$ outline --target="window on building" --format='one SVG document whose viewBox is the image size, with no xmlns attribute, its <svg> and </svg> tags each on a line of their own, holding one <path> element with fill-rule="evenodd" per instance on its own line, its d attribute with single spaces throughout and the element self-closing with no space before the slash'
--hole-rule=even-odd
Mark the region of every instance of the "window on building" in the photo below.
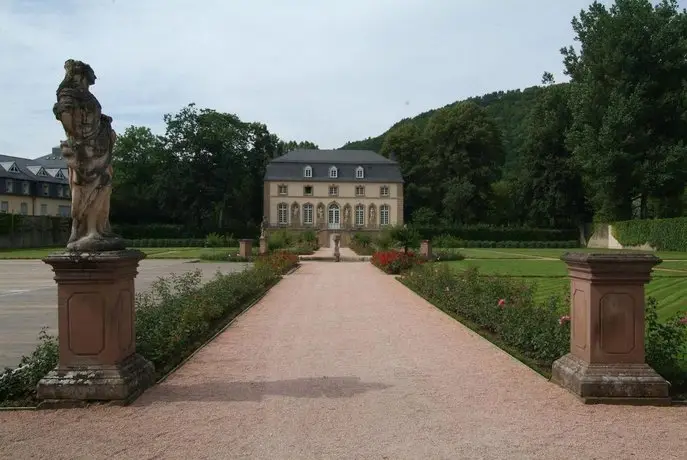
<svg viewBox="0 0 687 460">
<path fill-rule="evenodd" d="M 49 184 L 45 183 L 44 183 L 42 187 L 42 191 L 44 196 L 48 196 L 50 192 L 50 189 Z"/>
<path fill-rule="evenodd" d="M 329 170 L 329 177 L 332 178 L 338 178 L 338 170 L 335 166 L 331 166 Z"/>
<path fill-rule="evenodd" d="M 58 197 L 62 197 L 64 196 L 64 192 L 63 187 L 62 185 L 57 185 L 57 191 Z"/>
<path fill-rule="evenodd" d="M 333 185 L 329 186 L 329 196 L 338 196 L 338 186 L 334 186 Z"/>
<path fill-rule="evenodd" d="M 26 181 L 25 180 L 22 184 L 22 193 L 25 195 L 29 195 L 30 193 L 30 183 Z"/>
<path fill-rule="evenodd" d="M 355 225 L 360 227 L 364 226 L 365 216 L 365 209 L 364 205 L 360 204 L 355 206 Z"/>
<path fill-rule="evenodd" d="M 281 195 L 287 195 L 288 191 L 288 186 L 283 184 L 279 184 L 281 185 L 278 185 L 278 194 Z"/>
<path fill-rule="evenodd" d="M 70 217 L 71 209 L 72 208 L 68 205 L 62 205 L 58 206 L 58 213 L 60 217 Z"/>
<path fill-rule="evenodd" d="M 365 194 L 365 190 L 364 186 L 356 186 L 355 189 L 355 196 L 359 196 L 358 197 L 366 195 Z"/>
<path fill-rule="evenodd" d="M 307 178 L 312 178 L 312 172 L 313 174 L 312 167 L 310 166 L 306 166 L 304 169 L 304 177 Z"/>
<path fill-rule="evenodd" d="M 8 213 L 9 211 L 9 202 L 7 201 L 3 201 L 1 202 L 0 203 L 0 213 Z"/>
<path fill-rule="evenodd" d="M 380 225 L 384 226 L 385 225 L 389 225 L 390 221 L 390 210 L 389 205 L 383 205 L 381 206 L 380 207 Z"/>
<path fill-rule="evenodd" d="M 26 202 L 22 202 L 20 205 L 20 214 L 23 215 L 28 215 L 28 205 Z"/>
<path fill-rule="evenodd" d="M 8 172 L 15 173 L 20 173 L 20 171 L 16 164 L 14 163 L 13 162 L 8 171 Z"/>
<path fill-rule="evenodd" d="M 47 177 L 49 176 L 45 169 L 41 167 L 36 174 L 38 176 L 43 177 Z"/>
<path fill-rule="evenodd" d="M 306 224 L 313 224 L 313 211 L 314 209 L 312 204 L 308 203 L 307 203 L 303 205 L 303 223 Z"/>
<path fill-rule="evenodd" d="M 360 166 L 356 168 L 356 179 L 363 179 L 364 177 L 364 170 L 362 166 Z"/>
<path fill-rule="evenodd" d="M 308 185 L 306 186 L 304 186 L 303 191 L 304 196 L 312 196 L 313 194 L 313 187 Z"/>
<path fill-rule="evenodd" d="M 40 207 L 40 213 L 43 217 L 44 216 L 48 215 L 48 208 L 47 204 L 41 204 Z"/>
<path fill-rule="evenodd" d="M 389 195 L 389 187 L 385 185 L 380 187 L 380 196 L 384 197 L 388 197 Z"/>
<path fill-rule="evenodd" d="M 13 193 L 14 191 L 14 181 L 11 179 L 6 179 L 5 183 L 6 185 L 6 192 L 9 193 Z"/>
<path fill-rule="evenodd" d="M 278 205 L 278 223 L 283 225 L 288 223 L 288 205 L 285 203 L 281 203 L 279 204 Z"/>
</svg>

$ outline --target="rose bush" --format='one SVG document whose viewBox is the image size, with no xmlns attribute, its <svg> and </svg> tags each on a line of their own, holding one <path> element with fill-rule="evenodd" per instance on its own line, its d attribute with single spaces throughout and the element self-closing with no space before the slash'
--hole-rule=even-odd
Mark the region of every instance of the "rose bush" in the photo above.
<svg viewBox="0 0 687 460">
<path fill-rule="evenodd" d="M 423 259 L 414 252 L 412 251 L 404 252 L 393 250 L 388 250 L 386 251 L 378 251 L 373 254 L 371 259 L 371 263 L 379 268 L 387 274 L 399 274 L 413 267 L 423 263 Z"/>
</svg>

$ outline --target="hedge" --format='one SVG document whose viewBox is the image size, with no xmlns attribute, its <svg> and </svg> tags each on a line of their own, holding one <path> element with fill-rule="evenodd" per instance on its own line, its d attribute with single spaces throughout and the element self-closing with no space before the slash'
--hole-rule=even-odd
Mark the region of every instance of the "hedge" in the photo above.
<svg viewBox="0 0 687 460">
<path fill-rule="evenodd" d="M 299 263 L 297 257 L 285 253 L 260 257 L 252 268 L 229 274 L 219 274 L 206 284 L 202 284 L 202 270 L 197 270 L 180 275 L 174 275 L 156 280 L 149 292 L 136 294 L 136 347 L 138 352 L 154 364 L 157 378 L 164 376 L 251 304 L 258 297 L 278 281 L 282 275 Z M 30 406 L 36 404 L 36 387 L 39 380 L 57 365 L 58 359 L 57 338 L 41 331 L 39 345 L 31 355 L 23 357 L 19 366 L 0 373 L 0 406 Z"/>
<path fill-rule="evenodd" d="M 441 235 L 450 236 L 464 240 L 479 241 L 562 241 L 575 240 L 579 239 L 579 229 L 547 229 L 520 227 L 497 227 L 486 225 L 475 225 L 473 226 L 462 226 L 452 227 L 448 226 L 416 227 L 423 239 L 433 239 Z"/>
<path fill-rule="evenodd" d="M 647 243 L 658 250 L 687 252 L 687 217 L 678 217 L 680 218 L 633 220 L 616 222 L 612 224 L 613 232 L 614 237 L 624 246 L 640 246 Z"/>
<path fill-rule="evenodd" d="M 555 249 L 572 248 L 576 248 L 580 246 L 579 240 L 559 241 L 467 241 L 451 237 L 441 236 L 431 241 L 434 248 L 442 248 L 536 248 L 540 249 L 545 248 Z"/>
<path fill-rule="evenodd" d="M 197 227 L 190 227 L 178 224 L 120 224 L 112 224 L 112 231 L 127 239 L 175 239 L 204 238 L 211 233 L 216 233 L 222 235 L 233 235 L 238 238 L 259 238 L 260 229 L 258 225 L 245 225 L 230 227 L 205 229 Z"/>
</svg>

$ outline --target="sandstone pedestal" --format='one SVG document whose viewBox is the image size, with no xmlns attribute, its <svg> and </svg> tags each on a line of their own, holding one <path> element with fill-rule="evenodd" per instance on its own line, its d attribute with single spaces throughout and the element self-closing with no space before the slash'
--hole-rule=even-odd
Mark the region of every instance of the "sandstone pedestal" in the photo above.
<svg viewBox="0 0 687 460">
<path fill-rule="evenodd" d="M 423 258 L 427 259 L 431 259 L 432 257 L 432 251 L 431 244 L 430 240 L 422 240 L 421 243 L 420 250 L 420 254 Z"/>
<path fill-rule="evenodd" d="M 51 255 L 42 260 L 53 267 L 58 288 L 58 315 L 59 359 L 58 366 L 38 383 L 37 396 L 43 406 L 71 406 L 93 401 L 107 401 L 125 404 L 136 398 L 141 392 L 154 383 L 154 366 L 135 352 L 135 295 L 134 282 L 139 262 L 146 254 L 136 250 L 123 250 L 97 253 L 67 253 Z"/>
<path fill-rule="evenodd" d="M 261 236 L 259 240 L 259 255 L 263 255 L 267 254 L 268 250 L 267 242 L 265 237 Z"/>
<path fill-rule="evenodd" d="M 570 353 L 554 362 L 552 372 L 552 381 L 568 389 L 586 403 L 627 404 L 648 404 L 661 405 L 670 403 L 669 383 L 645 363 L 644 331 L 644 306 L 645 298 L 644 285 L 649 281 L 652 267 L 661 262 L 659 258 L 649 254 L 634 253 L 604 254 L 571 253 L 561 257 L 567 263 L 571 282 L 571 332 Z"/>
<path fill-rule="evenodd" d="M 239 242 L 240 245 L 239 249 L 239 253 L 240 257 L 249 258 L 252 256 L 252 240 L 250 239 L 241 239 Z"/>
</svg>

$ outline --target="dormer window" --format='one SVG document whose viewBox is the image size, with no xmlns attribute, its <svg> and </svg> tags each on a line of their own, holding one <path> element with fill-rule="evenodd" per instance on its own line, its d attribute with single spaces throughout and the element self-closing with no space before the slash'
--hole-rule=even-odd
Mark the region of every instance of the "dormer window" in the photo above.
<svg viewBox="0 0 687 460">
<path fill-rule="evenodd" d="M 312 167 L 310 166 L 306 166 L 304 169 L 304 177 L 307 178 L 312 178 Z"/>
<path fill-rule="evenodd" d="M 338 170 L 335 166 L 331 166 L 329 170 L 329 178 L 338 178 Z"/>
<path fill-rule="evenodd" d="M 46 169 L 40 168 L 36 174 L 38 176 L 43 177 L 47 177 L 48 175 L 48 173 L 44 170 Z"/>
<path fill-rule="evenodd" d="M 20 173 L 20 171 L 16 164 L 13 163 L 10 167 L 8 171 L 8 172 L 13 173 Z"/>
<path fill-rule="evenodd" d="M 356 177 L 356 179 L 363 179 L 364 177 L 364 168 L 361 166 L 360 166 L 356 168 L 356 173 L 355 171 Z"/>
</svg>

